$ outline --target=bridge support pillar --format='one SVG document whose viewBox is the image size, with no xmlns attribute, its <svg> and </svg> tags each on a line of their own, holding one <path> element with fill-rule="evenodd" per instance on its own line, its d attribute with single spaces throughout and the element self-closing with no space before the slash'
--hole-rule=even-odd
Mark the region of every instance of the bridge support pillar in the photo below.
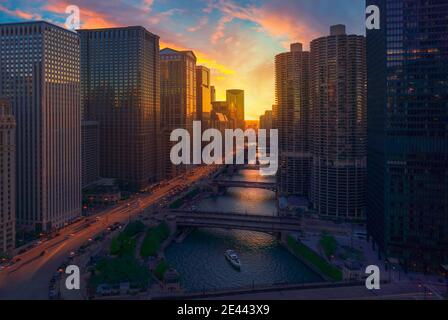
<svg viewBox="0 0 448 320">
<path fill-rule="evenodd" d="M 287 244 L 287 240 L 289 233 L 285 232 L 280 232 L 278 235 L 280 242 L 284 244 Z"/>
</svg>

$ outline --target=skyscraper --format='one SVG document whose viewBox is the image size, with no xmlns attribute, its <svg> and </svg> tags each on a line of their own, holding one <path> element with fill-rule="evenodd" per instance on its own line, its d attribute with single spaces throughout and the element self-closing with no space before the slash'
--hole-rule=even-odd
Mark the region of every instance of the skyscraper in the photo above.
<svg viewBox="0 0 448 320">
<path fill-rule="evenodd" d="M 271 110 L 265 111 L 265 115 L 260 116 L 259 125 L 259 129 L 263 129 L 266 130 L 266 134 L 267 134 L 266 138 L 267 140 L 266 144 L 269 149 L 270 147 L 270 130 L 274 129 L 273 124 L 274 123 L 273 116 L 273 111 Z"/>
<path fill-rule="evenodd" d="M 211 102 L 215 102 L 216 100 L 216 90 L 215 86 L 211 86 Z"/>
<path fill-rule="evenodd" d="M 4 96 L 10 100 L 17 125 L 17 200 L 17 224 L 26 229 L 48 231 L 63 226 L 66 222 L 79 216 L 81 212 L 81 131 L 80 85 L 79 62 L 79 36 L 75 33 L 45 22 L 25 22 L 25 23 L 0 24 L 0 96 Z"/>
<path fill-rule="evenodd" d="M 9 101 L 5 99 L 0 99 L 0 259 L 3 255 L 11 253 L 15 246 L 15 234 L 16 212 L 16 123 L 14 119 Z"/>
<path fill-rule="evenodd" d="M 234 90 L 227 90 L 226 93 L 226 100 L 229 106 L 230 110 L 235 110 L 235 122 L 236 128 L 244 129 L 245 127 L 245 99 L 244 90 L 232 89 Z"/>
<path fill-rule="evenodd" d="M 272 110 L 267 110 L 264 115 L 260 116 L 259 127 L 260 129 L 264 129 L 268 130 L 273 129 L 273 114 Z"/>
<path fill-rule="evenodd" d="M 277 55 L 275 59 L 275 81 L 276 103 L 274 110 L 275 123 L 279 131 L 279 169 L 277 177 L 280 195 L 295 195 L 308 196 L 310 186 L 311 156 L 309 143 L 310 121 L 310 112 L 309 73 L 309 52 L 303 51 L 301 43 L 291 44 L 291 51 Z"/>
<path fill-rule="evenodd" d="M 203 114 L 205 113 L 209 115 L 211 111 L 212 107 L 211 102 L 211 96 L 210 73 L 210 69 L 203 66 L 196 66 L 196 105 L 197 113 L 196 120 L 203 120 Z"/>
<path fill-rule="evenodd" d="M 192 51 L 178 51 L 168 48 L 166 48 L 160 51 L 161 76 L 161 103 L 164 146 L 163 155 L 164 170 L 167 177 L 174 177 L 186 171 L 186 166 L 176 166 L 171 163 L 170 154 L 171 148 L 175 142 L 170 142 L 170 135 L 173 130 L 182 128 L 187 130 L 192 133 L 192 126 L 197 114 L 196 105 L 196 57 Z"/>
<path fill-rule="evenodd" d="M 94 121 L 82 121 L 81 135 L 82 137 L 82 187 L 84 188 L 99 180 L 100 176 L 100 165 L 99 161 L 100 157 L 99 127 L 98 122 Z"/>
<path fill-rule="evenodd" d="M 398 259 L 405 269 L 421 271 L 436 271 L 442 263 L 446 264 L 448 260 L 448 41 L 448 2 L 440 0 L 425 1 L 409 0 L 369 0 L 366 5 L 378 5 L 381 13 L 380 30 L 367 30 L 368 96 L 368 126 L 367 215 L 368 231 L 386 257 Z"/>
<path fill-rule="evenodd" d="M 331 26 L 331 36 L 322 37 L 311 42 L 311 101 L 313 130 L 312 143 L 313 162 L 312 167 L 311 200 L 316 210 L 320 215 L 341 218 L 357 219 L 365 217 L 365 182 L 366 160 L 366 82 L 365 37 L 356 35 L 347 35 L 343 25 Z"/>
<path fill-rule="evenodd" d="M 85 121 L 98 121 L 100 136 L 100 173 L 102 177 L 118 179 L 126 188 L 134 190 L 143 189 L 159 179 L 157 167 L 158 145 L 157 136 L 159 132 L 160 110 L 159 92 L 160 88 L 159 49 L 159 37 L 149 32 L 141 26 L 130 27 L 88 30 L 79 30 L 81 41 L 81 66 L 82 104 Z"/>
</svg>

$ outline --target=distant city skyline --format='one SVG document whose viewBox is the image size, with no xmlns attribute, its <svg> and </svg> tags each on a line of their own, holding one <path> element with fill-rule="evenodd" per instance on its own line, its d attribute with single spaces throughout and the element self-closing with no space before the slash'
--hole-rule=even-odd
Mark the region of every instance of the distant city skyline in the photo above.
<svg viewBox="0 0 448 320">
<path fill-rule="evenodd" d="M 67 17 L 65 10 L 68 5 L 78 5 L 81 12 L 81 28 L 122 27 L 132 25 L 140 25 L 161 37 L 160 48 L 168 47 L 178 50 L 194 50 L 198 60 L 196 64 L 205 66 L 211 69 L 212 85 L 216 86 L 217 100 L 225 100 L 227 89 L 239 88 L 245 91 L 245 105 L 246 120 L 255 120 L 274 104 L 274 64 L 271 57 L 288 49 L 290 43 L 301 42 L 307 45 L 313 39 L 326 34 L 330 25 L 345 22 L 348 34 L 365 34 L 364 25 L 364 1 L 338 0 L 337 9 L 327 3 L 333 0 L 304 1 L 284 0 L 281 7 L 273 0 L 254 1 L 244 0 L 232 1 L 228 0 L 158 1 L 147 0 L 133 1 L 120 0 L 113 3 L 76 0 L 69 2 L 49 0 L 36 2 L 7 0 L 0 5 L 0 19 L 3 23 L 27 20 L 45 20 L 63 26 Z"/>
</svg>

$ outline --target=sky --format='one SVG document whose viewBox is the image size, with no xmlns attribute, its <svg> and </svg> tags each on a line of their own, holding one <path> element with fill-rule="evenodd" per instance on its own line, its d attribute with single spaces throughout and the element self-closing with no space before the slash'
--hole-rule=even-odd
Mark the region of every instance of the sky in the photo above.
<svg viewBox="0 0 448 320">
<path fill-rule="evenodd" d="M 275 103 L 274 72 L 274 63 L 275 55 L 289 50 L 289 43 L 302 42 L 307 50 L 311 40 L 328 34 L 330 25 L 342 23 L 346 25 L 348 34 L 364 34 L 365 0 L 94 0 L 1 0 L 0 5 L 0 23 L 30 20 L 45 20 L 63 26 L 68 16 L 65 12 L 68 5 L 76 5 L 80 8 L 81 28 L 96 28 L 141 25 L 151 32 L 160 36 L 161 48 L 168 47 L 179 50 L 193 50 L 198 58 L 198 65 L 205 65 L 212 70 L 212 84 L 216 86 L 218 100 L 225 100 L 225 90 L 230 89 L 244 89 L 246 98 L 246 119 L 255 120 Z"/>
</svg>

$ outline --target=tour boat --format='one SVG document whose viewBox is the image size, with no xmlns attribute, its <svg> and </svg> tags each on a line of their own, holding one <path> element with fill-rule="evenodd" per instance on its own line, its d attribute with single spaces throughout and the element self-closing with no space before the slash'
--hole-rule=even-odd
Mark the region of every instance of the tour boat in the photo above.
<svg viewBox="0 0 448 320">
<path fill-rule="evenodd" d="M 232 250 L 228 250 L 225 252 L 225 256 L 227 259 L 232 265 L 234 267 L 239 270 L 240 268 L 241 270 L 241 263 L 239 258 L 237 254 Z"/>
</svg>

